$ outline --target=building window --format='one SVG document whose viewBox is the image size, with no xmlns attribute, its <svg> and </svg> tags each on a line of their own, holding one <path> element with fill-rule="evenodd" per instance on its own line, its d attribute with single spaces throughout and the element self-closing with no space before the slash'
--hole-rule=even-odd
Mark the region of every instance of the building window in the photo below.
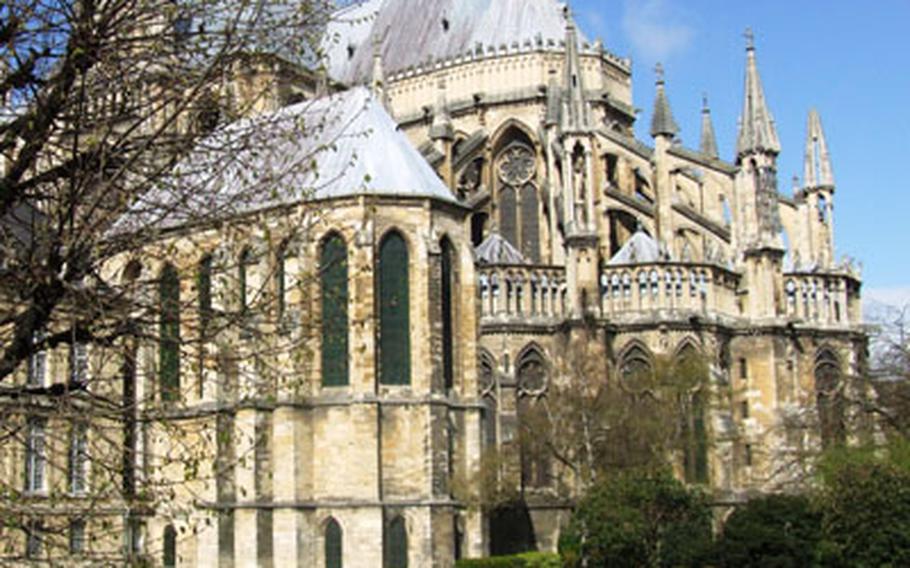
<svg viewBox="0 0 910 568">
<path fill-rule="evenodd" d="M 546 443 L 547 436 L 541 436 L 539 432 L 535 432 L 533 426 L 537 424 L 546 424 L 549 428 L 549 423 L 544 406 L 537 401 L 547 386 L 547 371 L 543 357 L 536 350 L 530 350 L 523 356 L 518 364 L 518 376 L 519 398 L 517 411 L 520 428 L 520 449 L 521 481 L 523 487 L 534 488 L 548 487 L 551 483 L 551 467 L 550 450 Z"/>
<path fill-rule="evenodd" d="M 692 345 L 686 345 L 679 353 L 676 362 L 678 373 L 685 382 L 695 381 L 701 386 L 692 393 L 683 393 L 682 422 L 681 435 L 683 442 L 684 473 L 686 482 L 704 484 L 708 483 L 708 437 L 706 421 L 706 404 L 708 375 L 709 371 L 698 351 Z"/>
<path fill-rule="evenodd" d="M 505 187 L 499 190 L 499 202 L 500 218 L 499 229 L 503 237 L 514 246 L 518 247 L 517 207 L 517 201 L 515 191 L 510 187 Z"/>
<path fill-rule="evenodd" d="M 746 466 L 750 468 L 753 464 L 753 450 L 751 444 L 745 444 L 744 449 L 744 461 Z"/>
<path fill-rule="evenodd" d="M 140 519 L 130 515 L 126 520 L 124 528 L 124 546 L 126 557 L 134 558 L 142 554 L 143 540 L 142 542 L 143 529 L 143 525 Z"/>
<path fill-rule="evenodd" d="M 163 537 L 162 564 L 165 568 L 174 568 L 177 564 L 177 533 L 172 524 L 165 527 Z"/>
<path fill-rule="evenodd" d="M 279 322 L 284 321 L 287 307 L 287 263 L 288 247 L 287 243 L 282 243 L 276 254 L 275 279 L 276 309 L 276 315 Z"/>
<path fill-rule="evenodd" d="M 653 375 L 653 369 L 649 355 L 644 349 L 638 346 L 634 346 L 624 355 L 620 369 L 620 377 L 623 387 L 630 392 L 639 392 L 646 388 L 650 388 Z"/>
<path fill-rule="evenodd" d="M 749 401 L 742 401 L 741 404 L 741 416 L 743 420 L 749 419 L 750 417 Z"/>
<path fill-rule="evenodd" d="M 407 531 L 404 518 L 400 516 L 396 516 L 387 525 L 385 536 L 386 540 L 384 548 L 384 568 L 407 568 L 408 564 L 408 554 Z"/>
<path fill-rule="evenodd" d="M 443 365 L 444 385 L 446 390 L 452 389 L 454 385 L 454 323 L 455 319 L 453 298 L 454 278 L 454 260 L 455 252 L 450 242 L 445 238 L 441 244 L 441 295 Z"/>
<path fill-rule="evenodd" d="M 823 448 L 827 449 L 834 446 L 843 444 L 846 438 L 844 419 L 844 402 L 841 390 L 841 376 L 840 367 L 837 357 L 829 351 L 824 351 L 817 359 L 815 370 L 816 399 L 820 433 Z"/>
<path fill-rule="evenodd" d="M 334 518 L 330 518 L 326 524 L 325 533 L 324 551 L 325 559 L 325 568 L 342 568 L 343 564 L 343 535 L 341 527 Z"/>
<path fill-rule="evenodd" d="M 527 259 L 534 263 L 540 263 L 540 238 L 539 215 L 539 203 L 537 190 L 533 185 L 529 184 L 524 186 L 521 192 L 521 252 Z"/>
<path fill-rule="evenodd" d="M 44 528 L 41 522 L 35 521 L 30 521 L 25 525 L 26 539 L 26 558 L 35 559 L 41 556 L 43 547 L 43 536 Z"/>
<path fill-rule="evenodd" d="M 247 315 L 249 311 L 250 305 L 253 295 L 249 288 L 250 284 L 249 271 L 253 261 L 252 252 L 248 247 L 241 252 L 238 265 L 238 303 L 241 315 Z"/>
<path fill-rule="evenodd" d="M 349 300 L 347 254 L 347 248 L 343 239 L 335 233 L 324 242 L 320 257 L 320 270 L 322 321 L 322 338 L 321 353 L 323 386 L 345 386 L 349 384 L 349 333 L 348 306 Z"/>
<path fill-rule="evenodd" d="M 85 424 L 76 424 L 72 428 L 70 439 L 68 471 L 69 487 L 71 495 L 82 495 L 86 493 L 87 485 L 88 447 L 87 432 L 87 428 Z"/>
<path fill-rule="evenodd" d="M 402 236 L 396 231 L 387 235 L 380 245 L 379 264 L 379 284 L 378 288 L 380 317 L 379 326 L 379 376 L 381 384 L 392 385 L 410 385 L 410 337 L 409 314 L 409 260 L 407 246 Z"/>
<path fill-rule="evenodd" d="M 69 551 L 71 555 L 82 555 L 85 551 L 85 522 L 81 520 L 74 520 L 70 522 L 69 529 Z"/>
<path fill-rule="evenodd" d="M 46 447 L 46 420 L 42 418 L 31 418 L 28 422 L 27 430 L 25 471 L 26 475 L 25 490 L 29 493 L 39 493 L 45 491 Z"/>
<path fill-rule="evenodd" d="M 200 331 L 200 335 L 204 342 L 207 338 L 207 335 L 212 317 L 212 289 L 213 257 L 207 254 L 199 263 L 197 275 L 199 321 Z"/>
<path fill-rule="evenodd" d="M 740 378 L 744 380 L 748 378 L 748 362 L 746 358 L 740 358 L 739 360 Z"/>
<path fill-rule="evenodd" d="M 86 343 L 76 342 L 70 346 L 70 354 L 69 358 L 70 370 L 70 380 L 73 385 L 85 385 L 88 380 L 88 351 Z"/>
<path fill-rule="evenodd" d="M 159 301 L 160 319 L 159 354 L 159 376 L 161 400 L 167 402 L 175 401 L 179 397 L 181 356 L 180 351 L 180 282 L 176 269 L 168 263 L 162 272 L 160 280 Z"/>
<path fill-rule="evenodd" d="M 30 356 L 28 362 L 28 386 L 37 387 L 42 387 L 46 386 L 47 363 L 47 354 L 43 347 L 40 347 L 44 340 L 44 332 L 36 332 L 33 337 L 33 352 Z"/>
</svg>

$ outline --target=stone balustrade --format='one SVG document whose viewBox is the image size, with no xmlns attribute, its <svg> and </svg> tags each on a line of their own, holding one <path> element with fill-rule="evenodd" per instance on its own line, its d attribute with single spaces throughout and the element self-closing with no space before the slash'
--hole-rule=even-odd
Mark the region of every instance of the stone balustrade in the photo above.
<svg viewBox="0 0 910 568">
<path fill-rule="evenodd" d="M 691 312 L 716 312 L 733 316 L 737 311 L 736 298 L 737 275 L 717 265 L 682 263 L 656 263 L 606 267 L 600 274 L 601 309 L 603 317 L 614 317 L 661 310 L 671 310 Z"/>
<path fill-rule="evenodd" d="M 858 292 L 851 294 L 850 278 L 841 274 L 831 273 L 789 273 L 784 275 L 784 289 L 786 300 L 786 313 L 788 317 L 795 318 L 814 323 L 833 324 L 860 323 Z"/>
<path fill-rule="evenodd" d="M 478 268 L 482 318 L 519 316 L 523 319 L 545 318 L 561 318 L 567 314 L 567 294 L 565 269 L 560 267 L 502 266 L 490 266 Z"/>
</svg>

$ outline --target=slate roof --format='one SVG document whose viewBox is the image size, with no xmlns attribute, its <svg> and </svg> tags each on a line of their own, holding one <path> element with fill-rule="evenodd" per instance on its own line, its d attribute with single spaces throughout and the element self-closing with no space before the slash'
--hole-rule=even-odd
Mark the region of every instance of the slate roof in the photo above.
<svg viewBox="0 0 910 568">
<path fill-rule="evenodd" d="M 323 47 L 328 59 L 328 68 L 331 78 L 351 84 L 366 82 L 371 76 L 375 39 L 380 41 L 385 73 L 393 73 L 429 60 L 448 59 L 482 47 L 542 42 L 546 44 L 552 41 L 558 45 L 567 37 L 563 3 L 556 0 L 368 0 L 338 11 L 328 27 Z"/>
<path fill-rule="evenodd" d="M 480 265 L 519 265 L 528 264 L 528 262 L 520 252 L 507 240 L 497 233 L 493 232 L 478 246 L 475 249 L 475 258 Z"/>
<path fill-rule="evenodd" d="M 637 231 L 607 264 L 611 266 L 621 265 L 654 263 L 662 260 L 659 246 L 657 241 L 642 231 Z"/>
<path fill-rule="evenodd" d="M 453 203 L 457 200 L 419 153 L 411 144 L 382 106 L 365 87 L 359 88 L 284 108 L 276 113 L 238 121 L 201 142 L 195 151 L 177 167 L 171 182 L 142 197 L 118 225 L 123 229 L 148 225 L 172 227 L 304 200 L 318 200 L 360 195 L 375 195 L 429 198 Z"/>
</svg>

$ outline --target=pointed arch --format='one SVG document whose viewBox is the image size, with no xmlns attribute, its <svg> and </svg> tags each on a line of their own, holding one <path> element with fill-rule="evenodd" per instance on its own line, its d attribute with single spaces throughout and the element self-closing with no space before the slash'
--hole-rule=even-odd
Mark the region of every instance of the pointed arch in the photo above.
<svg viewBox="0 0 910 568">
<path fill-rule="evenodd" d="M 520 120 L 513 118 L 509 118 L 502 123 L 493 133 L 489 138 L 492 142 L 493 154 L 497 155 L 511 143 L 517 141 L 523 142 L 533 148 L 536 144 L 536 139 L 535 130 Z"/>
<path fill-rule="evenodd" d="M 321 322 L 321 348 L 322 384 L 327 387 L 344 386 L 349 385 L 349 332 L 348 309 L 349 298 L 348 269 L 348 257 L 347 246 L 340 234 L 333 232 L 324 238 L 320 248 L 320 291 L 322 315 Z"/>
<path fill-rule="evenodd" d="M 174 266 L 168 263 L 162 269 L 159 282 L 159 385 L 161 400 L 165 402 L 172 402 L 178 400 L 180 389 L 181 345 L 181 314 L 180 281 L 178 273 Z"/>
<path fill-rule="evenodd" d="M 516 370 L 519 393 L 517 408 L 518 419 L 521 427 L 520 440 L 521 481 L 524 488 L 542 488 L 550 485 L 552 468 L 549 449 L 543 441 L 547 438 L 533 428 L 546 423 L 542 414 L 543 408 L 539 403 L 539 399 L 547 389 L 549 368 L 543 349 L 535 343 L 530 343 L 521 351 L 516 359 Z"/>
<path fill-rule="evenodd" d="M 324 564 L 325 568 L 343 568 L 343 531 L 341 526 L 334 517 L 329 517 L 324 526 Z"/>
<path fill-rule="evenodd" d="M 652 353 L 645 344 L 637 340 L 631 340 L 620 352 L 618 368 L 620 381 L 624 388 L 633 392 L 639 391 L 647 385 L 653 376 L 654 369 Z"/>
<path fill-rule="evenodd" d="M 844 401 L 843 397 L 842 370 L 840 359 L 830 347 L 822 347 L 816 356 L 814 370 L 817 410 L 819 418 L 820 435 L 823 448 L 828 448 L 843 444 L 846 438 Z"/>
<path fill-rule="evenodd" d="M 408 540 L 406 523 L 404 517 L 400 515 L 395 515 L 387 524 L 385 534 L 385 540 L 383 564 L 384 568 L 408 568 Z"/>
<path fill-rule="evenodd" d="M 385 235 L 380 243 L 377 268 L 379 321 L 379 367 L 378 372 L 380 383 L 388 385 L 410 385 L 410 330 L 409 295 L 409 254 L 407 244 L 402 234 L 395 229 Z"/>
</svg>

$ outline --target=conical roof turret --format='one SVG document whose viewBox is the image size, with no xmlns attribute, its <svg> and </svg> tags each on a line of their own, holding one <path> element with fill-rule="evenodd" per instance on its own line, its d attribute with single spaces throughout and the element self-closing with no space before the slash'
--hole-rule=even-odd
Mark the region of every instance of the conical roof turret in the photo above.
<svg viewBox="0 0 910 568">
<path fill-rule="evenodd" d="M 747 44 L 747 59 L 744 100 L 737 145 L 737 157 L 741 158 L 745 155 L 752 153 L 761 153 L 765 152 L 775 155 L 779 154 L 781 149 L 773 117 L 767 105 L 762 84 L 757 65 L 754 41 L 754 36 L 750 29 L 746 31 Z"/>
<path fill-rule="evenodd" d="M 656 94 L 650 132 L 652 137 L 665 136 L 673 138 L 679 133 L 679 128 L 673 116 L 665 90 L 665 84 L 663 66 L 659 63 L 655 69 L 657 75 L 656 84 Z"/>
<path fill-rule="evenodd" d="M 719 155 L 715 131 L 709 106 L 707 96 L 703 96 L 703 103 L 702 113 L 701 136 L 699 149 L 701 153 L 712 158 L 718 158 Z"/>
</svg>

